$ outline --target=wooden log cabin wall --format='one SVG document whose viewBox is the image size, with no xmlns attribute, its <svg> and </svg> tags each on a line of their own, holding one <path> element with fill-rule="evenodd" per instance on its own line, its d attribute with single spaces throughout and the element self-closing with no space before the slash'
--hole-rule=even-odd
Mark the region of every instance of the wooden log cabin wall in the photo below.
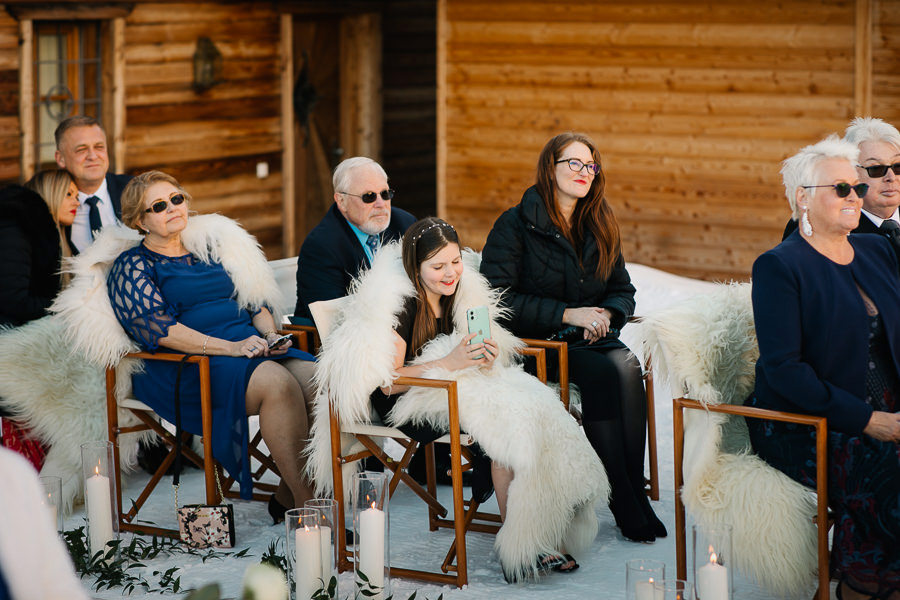
<svg viewBox="0 0 900 600">
<path fill-rule="evenodd" d="M 436 3 L 429 0 L 391 0 L 378 3 L 340 0 L 327 4 L 310 0 L 274 2 L 113 2 L 52 3 L 14 2 L 0 6 L 0 183 L 22 182 L 39 167 L 52 165 L 52 156 L 34 156 L 41 125 L 34 106 L 37 71 L 32 61 L 36 29 L 42 23 L 99 21 L 103 47 L 103 121 L 109 135 L 111 162 L 117 171 L 135 173 L 158 168 L 176 176 L 192 194 L 197 212 L 219 212 L 237 219 L 259 239 L 270 259 L 295 254 L 303 238 L 331 204 L 330 171 L 341 158 L 359 153 L 382 159 L 401 195 L 397 204 L 417 214 L 435 214 L 435 111 Z M 193 88 L 193 58 L 200 36 L 211 39 L 222 56 L 221 82 L 202 92 Z M 311 55 L 310 82 L 316 86 L 317 103 L 308 123 L 295 117 L 294 84 Z M 316 124 L 318 147 L 305 143 L 312 118 Z M 258 164 L 268 165 L 268 176 L 257 178 Z"/>
<path fill-rule="evenodd" d="M 780 181 L 780 160 L 831 132 L 842 132 L 853 116 L 871 114 L 900 125 L 900 3 L 896 0 L 808 0 L 777 2 L 662 0 L 562 3 L 551 0 L 440 0 L 438 7 L 438 212 L 460 228 L 465 243 L 480 248 L 496 216 L 519 201 L 523 190 L 533 183 L 537 155 L 548 138 L 564 130 L 585 131 L 599 144 L 607 177 L 607 195 L 619 219 L 627 259 L 686 275 L 716 280 L 747 279 L 755 256 L 778 243 L 789 212 Z"/>
</svg>

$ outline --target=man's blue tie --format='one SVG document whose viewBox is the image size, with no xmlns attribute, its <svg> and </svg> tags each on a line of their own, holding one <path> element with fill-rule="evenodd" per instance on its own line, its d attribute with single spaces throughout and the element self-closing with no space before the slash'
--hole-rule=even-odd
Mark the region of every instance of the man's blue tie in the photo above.
<svg viewBox="0 0 900 600">
<path fill-rule="evenodd" d="M 101 200 L 96 196 L 90 196 L 84 202 L 89 205 L 89 222 L 92 240 L 94 237 L 94 233 L 103 227 L 99 209 L 97 205 Z"/>
<path fill-rule="evenodd" d="M 370 234 L 366 240 L 365 244 L 371 251 L 373 258 L 376 253 L 378 249 L 379 245 L 379 236 L 374 234 Z"/>
</svg>

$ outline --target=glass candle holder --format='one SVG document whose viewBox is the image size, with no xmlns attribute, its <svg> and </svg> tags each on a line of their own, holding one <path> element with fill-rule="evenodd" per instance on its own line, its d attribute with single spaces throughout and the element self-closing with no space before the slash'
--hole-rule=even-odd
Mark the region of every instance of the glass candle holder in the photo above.
<svg viewBox="0 0 900 600">
<path fill-rule="evenodd" d="M 699 600 L 731 600 L 732 596 L 734 568 L 732 550 L 732 528 L 729 524 L 714 528 L 705 528 L 699 525 L 693 525 L 693 564 L 694 586 L 696 595 Z"/>
<path fill-rule="evenodd" d="M 653 582 L 654 596 L 654 600 L 695 600 L 694 587 L 690 582 L 678 579 L 669 579 L 660 581 Z"/>
<path fill-rule="evenodd" d="M 62 532 L 62 511 L 60 507 L 60 502 L 62 495 L 62 482 L 60 477 L 52 476 L 40 476 L 40 481 L 43 489 L 42 504 L 45 508 L 54 529 L 58 532 Z"/>
<path fill-rule="evenodd" d="M 355 598 L 369 600 L 382 600 L 390 595 L 389 510 L 389 501 L 388 478 L 386 473 L 363 471 L 353 475 L 350 489 L 354 536 L 354 560 L 356 589 Z"/>
<path fill-rule="evenodd" d="M 323 587 L 327 590 L 329 583 L 333 577 L 337 582 L 337 545 L 342 538 L 337 537 L 338 533 L 337 525 L 337 504 L 334 499 L 324 498 L 308 499 L 304 504 L 304 508 L 315 509 L 318 513 L 318 524 L 320 532 L 321 554 L 321 563 Z M 339 594 L 335 588 L 333 597 L 338 598 Z"/>
<path fill-rule="evenodd" d="M 313 508 L 295 508 L 285 512 L 286 539 L 286 552 L 293 600 L 308 600 L 323 587 L 321 560 L 322 553 L 321 534 L 319 527 L 319 511 Z"/>
<path fill-rule="evenodd" d="M 665 580 L 665 563 L 656 560 L 644 559 L 634 559 L 626 561 L 626 600 L 656 600 L 653 587 L 654 583 Z"/>
<path fill-rule="evenodd" d="M 118 517 L 116 509 L 116 479 L 113 470 L 113 442 L 100 440 L 81 444 L 81 452 L 84 483 L 85 507 L 87 516 L 88 548 L 92 557 L 101 551 L 105 554 L 108 549 L 105 544 L 118 539 Z"/>
</svg>

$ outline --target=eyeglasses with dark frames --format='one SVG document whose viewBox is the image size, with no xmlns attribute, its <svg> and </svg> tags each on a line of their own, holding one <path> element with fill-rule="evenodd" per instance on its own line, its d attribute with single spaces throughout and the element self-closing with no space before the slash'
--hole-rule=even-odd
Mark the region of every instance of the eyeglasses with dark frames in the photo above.
<svg viewBox="0 0 900 600">
<path fill-rule="evenodd" d="M 338 192 L 342 194 L 359 198 L 366 204 L 374 203 L 379 195 L 385 201 L 391 201 L 396 192 L 392 189 L 384 189 L 380 193 L 372 192 L 366 192 L 361 195 L 353 194 L 345 192 Z"/>
<path fill-rule="evenodd" d="M 597 175 L 600 171 L 600 165 L 593 162 L 589 163 L 585 163 L 575 157 L 570 159 L 562 159 L 555 161 L 555 164 L 566 163 L 573 172 L 580 173 L 586 166 L 590 175 Z"/>
<path fill-rule="evenodd" d="M 177 193 L 172 196 L 167 200 L 161 199 L 154 202 L 144 211 L 147 213 L 160 213 L 167 210 L 169 203 L 175 206 L 182 204 L 186 199 L 185 194 Z"/>
<path fill-rule="evenodd" d="M 830 185 L 800 186 L 805 189 L 818 188 L 834 188 L 836 195 L 840 198 L 845 198 L 849 196 L 851 190 L 855 192 L 858 198 L 862 199 L 869 189 L 869 185 L 864 183 L 854 185 L 844 182 Z"/>
<path fill-rule="evenodd" d="M 875 178 L 875 179 L 884 177 L 887 173 L 888 169 L 892 171 L 894 175 L 900 175 L 900 162 L 890 165 L 878 164 L 869 166 L 857 165 L 860 168 L 865 170 L 870 178 Z"/>
</svg>

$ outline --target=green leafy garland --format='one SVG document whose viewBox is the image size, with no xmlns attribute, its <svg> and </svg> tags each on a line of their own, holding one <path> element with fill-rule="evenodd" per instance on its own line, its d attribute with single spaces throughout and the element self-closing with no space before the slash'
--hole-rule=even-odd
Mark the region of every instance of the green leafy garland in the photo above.
<svg viewBox="0 0 900 600">
<path fill-rule="evenodd" d="M 123 587 L 123 594 L 131 594 L 137 587 L 148 593 L 177 593 L 182 590 L 178 567 L 172 567 L 164 571 L 154 570 L 149 581 L 142 573 L 132 571 L 146 569 L 145 561 L 152 560 L 160 556 L 171 556 L 177 554 L 199 557 L 204 564 L 208 559 L 241 558 L 249 555 L 249 547 L 234 553 L 210 549 L 195 549 L 170 539 L 153 536 L 149 541 L 139 536 L 133 536 L 127 545 L 121 540 L 108 541 L 104 552 L 98 551 L 92 557 L 89 553 L 84 526 L 65 531 L 63 537 L 76 570 L 82 579 L 86 577 L 94 578 L 93 589 L 98 590 Z"/>
</svg>

